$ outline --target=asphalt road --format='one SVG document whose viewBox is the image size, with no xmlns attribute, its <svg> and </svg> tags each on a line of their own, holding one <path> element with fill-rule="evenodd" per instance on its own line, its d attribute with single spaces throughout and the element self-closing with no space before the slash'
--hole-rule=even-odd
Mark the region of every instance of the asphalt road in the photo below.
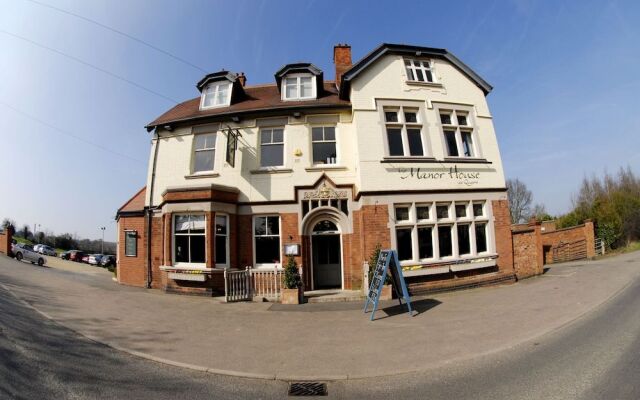
<svg viewBox="0 0 640 400">
<path fill-rule="evenodd" d="M 379 379 L 328 382 L 329 398 L 410 399 L 640 399 L 640 279 L 621 293 L 589 314 L 558 330 L 508 350 L 419 374 L 400 375 Z M 16 299 L 0 285 L 0 398 L 37 399 L 216 399 L 253 398 L 274 399 L 287 397 L 287 383 L 220 376 L 160 364 L 123 353 L 89 340 L 49 320 Z M 384 370 L 384 359 L 379 367 Z M 403 338 L 399 331 L 398 340 Z"/>
</svg>

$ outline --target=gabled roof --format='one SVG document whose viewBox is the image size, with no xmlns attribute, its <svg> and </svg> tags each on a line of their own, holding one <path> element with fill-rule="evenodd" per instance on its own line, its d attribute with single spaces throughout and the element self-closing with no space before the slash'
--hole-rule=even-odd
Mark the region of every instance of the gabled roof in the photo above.
<svg viewBox="0 0 640 400">
<path fill-rule="evenodd" d="M 486 95 L 494 88 L 470 68 L 451 53 L 444 49 L 398 44 L 393 44 L 383 43 L 356 63 L 342 75 L 340 86 L 340 97 L 346 100 L 349 96 L 350 82 L 380 58 L 387 54 L 391 54 L 411 56 L 428 56 L 442 58 L 448 61 L 471 79 Z"/>
<path fill-rule="evenodd" d="M 219 117 L 237 116 L 249 113 L 266 113 L 273 110 L 281 113 L 285 110 L 314 109 L 325 108 L 345 108 L 350 107 L 350 102 L 339 98 L 333 81 L 328 81 L 323 84 L 325 90 L 319 91 L 317 99 L 298 101 L 282 101 L 278 86 L 275 84 L 244 87 L 244 97 L 242 101 L 234 103 L 227 107 L 220 107 L 200 110 L 200 97 L 186 101 L 175 106 L 151 122 L 146 127 L 148 131 L 160 126 L 189 121 L 202 121 Z"/>
<path fill-rule="evenodd" d="M 144 211 L 145 205 L 146 190 L 146 186 L 141 189 L 118 209 L 116 219 L 123 214 L 127 214 L 140 213 Z"/>
</svg>

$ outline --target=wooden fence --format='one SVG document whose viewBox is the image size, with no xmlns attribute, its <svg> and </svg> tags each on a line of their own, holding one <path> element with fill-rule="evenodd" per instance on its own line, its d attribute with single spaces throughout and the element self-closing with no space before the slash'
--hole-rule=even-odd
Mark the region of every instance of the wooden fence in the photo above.
<svg viewBox="0 0 640 400">
<path fill-rule="evenodd" d="M 562 242 L 553 248 L 553 261 L 554 263 L 570 261 L 574 260 L 587 259 L 587 246 L 586 240 L 582 239 L 577 241 L 569 242 Z"/>
</svg>

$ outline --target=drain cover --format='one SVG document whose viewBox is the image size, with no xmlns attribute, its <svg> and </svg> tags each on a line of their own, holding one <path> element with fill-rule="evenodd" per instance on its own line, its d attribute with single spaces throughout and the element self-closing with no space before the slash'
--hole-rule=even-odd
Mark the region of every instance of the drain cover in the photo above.
<svg viewBox="0 0 640 400">
<path fill-rule="evenodd" d="M 289 396 L 327 396 L 327 390 L 326 383 L 314 382 L 292 382 L 289 386 Z"/>
</svg>

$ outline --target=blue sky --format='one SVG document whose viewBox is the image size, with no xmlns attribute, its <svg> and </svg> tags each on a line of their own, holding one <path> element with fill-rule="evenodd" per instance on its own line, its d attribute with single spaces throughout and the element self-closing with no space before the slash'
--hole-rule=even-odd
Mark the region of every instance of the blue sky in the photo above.
<svg viewBox="0 0 640 400">
<path fill-rule="evenodd" d="M 572 197 L 584 176 L 628 165 L 640 172 L 640 123 L 637 94 L 640 90 L 640 1 L 431 1 L 403 3 L 392 1 L 211 1 L 37 0 L 96 21 L 147 42 L 208 71 L 226 69 L 245 72 L 249 84 L 272 82 L 274 72 L 286 62 L 311 61 L 333 78 L 332 47 L 341 41 L 351 44 L 355 62 L 383 41 L 447 48 L 494 86 L 494 91 L 488 96 L 507 176 L 522 179 L 552 214 L 569 211 Z M 174 104 L 168 98 L 180 101 L 197 96 L 195 85 L 204 72 L 100 26 L 27 0 L 0 0 L 0 119 L 4 125 L 0 132 L 0 216 L 59 233 L 68 232 L 91 238 L 100 238 L 100 226 L 107 226 L 106 239 L 116 240 L 114 214 L 118 207 L 144 185 L 151 138 L 142 127 Z"/>
</svg>

